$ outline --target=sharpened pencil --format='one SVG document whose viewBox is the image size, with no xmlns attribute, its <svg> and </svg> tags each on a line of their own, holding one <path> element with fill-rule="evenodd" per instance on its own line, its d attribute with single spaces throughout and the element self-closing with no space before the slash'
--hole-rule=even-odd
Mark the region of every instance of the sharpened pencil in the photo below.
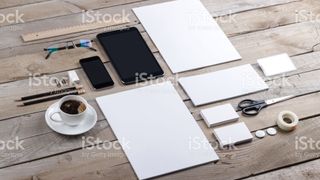
<svg viewBox="0 0 320 180">
<path fill-rule="evenodd" d="M 74 90 L 78 90 L 84 87 L 82 86 L 77 86 L 73 87 L 62 89 L 52 91 L 38 94 L 27 96 L 21 98 L 14 101 L 23 101 L 39 98 L 47 96 L 50 96 L 60 94 Z"/>
<path fill-rule="evenodd" d="M 80 95 L 85 93 L 85 90 L 83 89 L 82 89 L 75 91 L 71 91 L 66 93 L 53 96 L 51 96 L 44 98 L 33 100 L 20 103 L 22 104 L 16 105 L 19 107 L 27 106 L 49 101 L 59 99 L 65 96 L 70 95 Z"/>
</svg>

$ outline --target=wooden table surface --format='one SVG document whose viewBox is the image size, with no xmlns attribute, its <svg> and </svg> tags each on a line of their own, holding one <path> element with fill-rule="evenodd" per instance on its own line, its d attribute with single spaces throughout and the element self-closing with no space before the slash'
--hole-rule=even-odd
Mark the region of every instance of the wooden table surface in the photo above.
<svg viewBox="0 0 320 180">
<path fill-rule="evenodd" d="M 123 12 L 129 15 L 131 22 L 128 26 L 138 27 L 166 74 L 160 81 L 169 79 L 176 83 L 176 75 L 172 74 L 162 57 L 137 19 L 130 8 L 161 2 L 165 0 L 22 0 L 0 0 L 0 14 L 5 14 L 19 12 L 24 22 L 15 22 L 11 24 L 7 21 L 0 23 L 0 148 L 0 179 L 136 179 L 134 172 L 122 150 L 116 149 L 100 149 L 109 142 L 117 143 L 117 140 L 94 100 L 98 96 L 114 93 L 137 87 L 135 85 L 125 86 L 121 84 L 115 71 L 104 53 L 97 43 L 92 44 L 100 50 L 96 52 L 80 49 L 56 53 L 48 60 L 44 59 L 46 54 L 42 49 L 53 43 L 86 38 L 94 39 L 96 34 L 110 29 L 100 29 L 26 43 L 22 41 L 21 34 L 30 32 L 80 24 L 83 10 L 93 10 L 97 12 L 114 14 Z M 189 98 L 178 84 L 176 88 L 210 142 L 214 145 L 217 141 L 198 114 L 200 109 L 230 102 L 234 106 L 245 98 L 265 99 L 294 94 L 300 94 L 320 90 L 320 55 L 319 51 L 320 33 L 320 1 L 316 0 L 201 0 L 221 26 L 243 58 L 239 61 L 204 68 L 179 74 L 180 77 L 210 72 L 250 63 L 270 86 L 270 90 L 200 107 L 194 107 Z M 280 111 L 291 110 L 299 116 L 301 121 L 297 129 L 289 133 L 279 132 L 276 136 L 259 139 L 254 138 L 253 142 L 240 145 L 235 149 L 223 150 L 216 148 L 221 161 L 200 166 L 160 177 L 160 179 L 319 179 L 320 171 L 320 130 L 320 93 L 313 93 L 281 103 L 269 107 L 261 112 L 259 116 L 248 118 L 241 116 L 239 120 L 245 122 L 252 133 L 257 130 L 275 126 L 275 119 Z M 94 128 L 83 135 L 70 137 L 55 133 L 46 124 L 44 118 L 45 111 L 54 101 L 25 107 L 17 107 L 15 99 L 25 95 L 41 92 L 56 88 L 42 83 L 39 87 L 33 84 L 29 77 L 35 74 L 61 78 L 67 76 L 67 70 L 76 70 L 87 92 L 84 96 L 98 112 L 98 122 Z M 98 55 L 103 59 L 115 82 L 115 86 L 109 90 L 93 91 L 79 64 L 78 59 Z M 257 58 L 279 54 L 288 52 L 298 69 L 283 76 L 268 78 L 264 76 L 256 63 Z M 12 142 L 18 138 L 23 147 L 11 149 L 3 145 Z M 89 143 L 83 143 L 83 137 L 91 137 L 96 141 Z M 307 140 L 314 143 L 306 144 Z"/>
</svg>

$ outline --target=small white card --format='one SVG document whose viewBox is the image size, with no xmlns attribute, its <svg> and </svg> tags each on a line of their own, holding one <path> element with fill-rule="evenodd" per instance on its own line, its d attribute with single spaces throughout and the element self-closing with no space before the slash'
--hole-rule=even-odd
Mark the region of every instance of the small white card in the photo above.
<svg viewBox="0 0 320 180">
<path fill-rule="evenodd" d="M 219 106 L 201 110 L 200 113 L 206 123 L 209 128 L 212 127 L 227 123 L 237 121 L 239 118 L 239 116 L 234 109 L 231 104 L 227 104 Z"/>
<path fill-rule="evenodd" d="M 266 76 L 271 76 L 280 74 L 296 70 L 296 68 L 289 56 L 286 54 L 279 54 L 281 55 L 277 55 L 260 59 L 257 60 L 258 63 L 265 75 Z"/>
<path fill-rule="evenodd" d="M 238 123 L 226 126 L 219 128 L 214 129 L 213 132 L 222 147 L 241 143 L 251 141 L 253 137 L 249 130 L 243 121 L 242 123 Z"/>
</svg>

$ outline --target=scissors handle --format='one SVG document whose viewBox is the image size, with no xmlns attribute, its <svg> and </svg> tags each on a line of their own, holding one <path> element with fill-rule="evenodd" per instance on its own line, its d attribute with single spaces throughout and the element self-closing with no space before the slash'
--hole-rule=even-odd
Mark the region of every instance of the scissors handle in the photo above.
<svg viewBox="0 0 320 180">
<path fill-rule="evenodd" d="M 264 100 L 258 101 L 253 100 L 249 99 L 246 99 L 242 101 L 238 104 L 238 109 L 243 110 L 245 108 L 246 108 L 257 105 L 265 103 L 265 102 Z"/>
<path fill-rule="evenodd" d="M 268 106 L 266 103 L 264 103 L 262 104 L 256 105 L 249 107 L 243 109 L 242 112 L 244 114 L 248 116 L 254 116 L 258 115 L 260 111 L 264 108 Z"/>
<path fill-rule="evenodd" d="M 242 112 L 245 115 L 249 116 L 253 116 L 258 115 L 260 111 L 264 108 L 268 106 L 266 102 L 262 100 L 261 101 L 257 101 L 249 99 L 247 99 L 242 101 L 241 101 L 238 106 L 238 107 Z"/>
</svg>

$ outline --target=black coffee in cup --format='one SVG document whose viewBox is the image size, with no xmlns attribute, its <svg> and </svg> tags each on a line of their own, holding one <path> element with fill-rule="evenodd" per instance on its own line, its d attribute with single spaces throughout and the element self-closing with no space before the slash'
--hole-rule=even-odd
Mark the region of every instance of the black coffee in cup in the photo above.
<svg viewBox="0 0 320 180">
<path fill-rule="evenodd" d="M 74 115 L 79 114 L 85 111 L 86 109 L 86 108 L 85 104 L 79 101 L 73 100 L 68 100 L 64 102 L 63 102 L 60 108 L 62 111 L 68 114 L 70 114 Z"/>
</svg>

